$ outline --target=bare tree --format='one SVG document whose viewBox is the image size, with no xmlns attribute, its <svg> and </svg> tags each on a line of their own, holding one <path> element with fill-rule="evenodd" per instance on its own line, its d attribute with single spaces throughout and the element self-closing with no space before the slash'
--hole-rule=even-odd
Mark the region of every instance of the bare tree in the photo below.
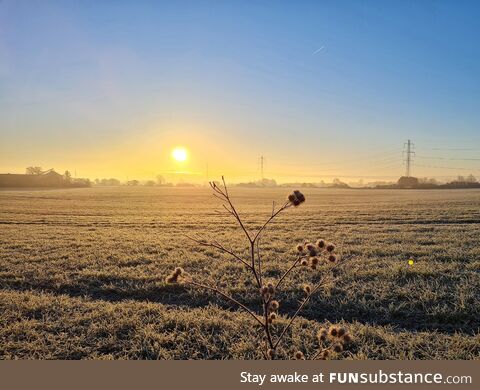
<svg viewBox="0 0 480 390">
<path fill-rule="evenodd" d="M 26 174 L 31 175 L 38 175 L 42 174 L 42 168 L 37 166 L 31 166 L 26 168 Z"/>
<path fill-rule="evenodd" d="M 66 170 L 63 176 L 66 182 L 71 182 L 72 177 L 70 172 L 67 170 Z"/>
<path fill-rule="evenodd" d="M 158 185 L 164 185 L 166 181 L 165 182 L 165 178 L 161 175 L 157 175 L 157 177 L 156 177 Z"/>
</svg>

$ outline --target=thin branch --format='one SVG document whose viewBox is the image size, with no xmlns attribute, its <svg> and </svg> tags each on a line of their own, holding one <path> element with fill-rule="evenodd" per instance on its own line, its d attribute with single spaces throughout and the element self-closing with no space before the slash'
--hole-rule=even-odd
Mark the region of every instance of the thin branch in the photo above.
<svg viewBox="0 0 480 390">
<path fill-rule="evenodd" d="M 243 264 L 248 268 L 251 269 L 251 265 L 249 264 L 244 260 L 236 254 L 233 251 L 229 250 L 222 245 L 218 243 L 206 242 L 196 239 L 190 236 L 185 234 L 186 235 L 184 236 L 193 241 L 199 245 L 208 247 L 212 247 L 224 252 L 230 255 L 241 262 Z"/>
<path fill-rule="evenodd" d="M 232 302 L 237 305 L 245 311 L 250 315 L 263 327 L 265 327 L 265 326 L 255 313 L 254 313 L 247 307 L 246 306 L 235 299 L 224 293 L 215 287 L 206 285 L 192 281 L 187 281 L 186 284 L 190 284 L 198 287 L 210 290 L 217 293 L 222 296 L 226 299 Z"/>
<path fill-rule="evenodd" d="M 231 210 L 229 210 L 225 204 L 222 204 L 223 207 L 230 215 L 235 216 Z"/>
<path fill-rule="evenodd" d="M 323 277 L 315 286 L 300 305 L 292 317 L 287 325 L 282 332 L 274 346 L 276 348 L 284 336 L 286 332 L 290 327 L 305 305 L 310 299 L 324 284 L 331 275 L 332 274 L 328 274 Z M 329 271 L 332 271 L 345 263 L 345 262 L 341 263 L 339 262 L 329 269 Z"/>
<path fill-rule="evenodd" d="M 295 267 L 300 261 L 301 260 L 307 257 L 308 256 L 302 255 L 300 255 L 295 261 L 292 265 L 284 274 L 277 283 L 275 287 L 277 290 L 279 286 L 286 277 Z"/>
<path fill-rule="evenodd" d="M 303 308 L 308 302 L 312 296 L 312 295 L 316 293 L 326 280 L 328 276 L 324 276 L 320 281 L 312 290 L 310 294 L 308 294 L 297 309 L 293 316 L 291 318 L 289 322 L 282 332 L 274 345 L 274 348 L 276 348 L 298 315 Z"/>
<path fill-rule="evenodd" d="M 320 349 L 312 356 L 311 360 L 315 360 L 317 359 L 319 355 L 326 351 L 331 351 L 333 349 L 334 345 L 333 343 L 332 345 L 328 346 L 330 347 Z"/>
<path fill-rule="evenodd" d="M 264 310 L 265 328 L 265 332 L 269 346 L 273 349 L 275 348 L 273 344 L 272 338 L 270 332 L 270 325 L 268 316 L 269 316 L 268 308 L 270 300 L 265 300 L 264 305 Z"/>
<path fill-rule="evenodd" d="M 258 265 L 258 273 L 259 277 L 260 285 L 262 285 L 262 283 L 261 258 L 259 245 L 260 241 L 260 237 L 259 237 L 256 243 L 257 247 L 257 251 Z"/>
<path fill-rule="evenodd" d="M 222 192 L 222 193 L 229 204 L 230 207 L 234 215 L 249 241 L 252 242 L 251 236 L 245 227 L 243 223 L 230 198 L 228 194 L 228 191 L 224 177 L 222 175 L 222 179 L 225 190 L 225 193 Z"/>
<path fill-rule="evenodd" d="M 251 261 L 251 265 L 250 269 L 251 269 L 256 280 L 259 288 L 263 287 L 262 286 L 262 285 L 255 266 L 255 243 L 254 241 L 250 241 L 250 247 L 251 245 L 250 251 Z"/>
<path fill-rule="evenodd" d="M 275 212 L 272 212 L 272 214 L 267 220 L 264 224 L 257 232 L 253 239 L 253 241 L 257 241 L 256 240 L 269 223 L 279 214 L 291 205 L 291 204 L 288 200 L 286 203 Z"/>
</svg>

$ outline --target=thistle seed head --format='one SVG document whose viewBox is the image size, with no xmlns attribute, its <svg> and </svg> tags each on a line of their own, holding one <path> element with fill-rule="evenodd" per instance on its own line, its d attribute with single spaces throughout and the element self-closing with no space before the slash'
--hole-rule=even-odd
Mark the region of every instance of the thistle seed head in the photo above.
<svg viewBox="0 0 480 390">
<path fill-rule="evenodd" d="M 169 284 L 172 284 L 177 282 L 178 277 L 177 277 L 173 275 L 169 275 L 169 276 L 165 278 L 165 282 Z"/>
<path fill-rule="evenodd" d="M 272 300 L 269 305 L 270 310 L 273 311 L 277 311 L 279 308 L 279 302 L 275 300 Z"/>
<path fill-rule="evenodd" d="M 329 335 L 333 337 L 337 337 L 338 331 L 337 327 L 333 326 L 332 325 L 329 329 Z"/>
<path fill-rule="evenodd" d="M 288 198 L 289 202 L 295 206 L 297 206 L 304 202 L 305 200 L 305 196 L 299 191 L 297 190 L 288 196 Z"/>
<path fill-rule="evenodd" d="M 317 240 L 316 244 L 319 248 L 323 249 L 325 246 L 325 241 L 322 239 L 318 239 L 320 240 Z"/>
<path fill-rule="evenodd" d="M 337 353 L 339 353 L 343 351 L 343 345 L 339 343 L 338 343 L 333 346 L 333 351 Z"/>
<path fill-rule="evenodd" d="M 321 328 L 317 334 L 317 337 L 320 342 L 326 341 L 328 333 L 326 329 L 322 328 L 322 330 Z"/>
<path fill-rule="evenodd" d="M 303 290 L 308 296 L 311 292 L 311 286 L 307 284 L 306 283 L 303 287 Z"/>
<path fill-rule="evenodd" d="M 301 351 L 297 351 L 294 356 L 296 360 L 305 360 L 305 356 L 304 355 Z"/>
<path fill-rule="evenodd" d="M 180 267 L 176 267 L 169 276 L 165 278 L 165 282 L 170 284 L 175 283 L 177 283 L 179 278 L 181 275 L 185 275 L 185 271 Z"/>
<path fill-rule="evenodd" d="M 298 200 L 299 200 L 301 204 L 302 203 L 305 201 L 305 197 L 299 190 L 295 190 L 293 193 Z"/>
<path fill-rule="evenodd" d="M 179 267 L 176 267 L 174 270 L 173 274 L 179 276 L 183 274 L 184 272 L 183 268 Z"/>
<path fill-rule="evenodd" d="M 273 283 L 269 283 L 267 284 L 268 292 L 269 294 L 274 295 L 275 293 L 275 285 L 274 287 Z"/>
<path fill-rule="evenodd" d="M 336 247 L 332 244 L 328 244 L 326 247 L 326 250 L 329 252 L 333 252 L 335 248 Z"/>
</svg>

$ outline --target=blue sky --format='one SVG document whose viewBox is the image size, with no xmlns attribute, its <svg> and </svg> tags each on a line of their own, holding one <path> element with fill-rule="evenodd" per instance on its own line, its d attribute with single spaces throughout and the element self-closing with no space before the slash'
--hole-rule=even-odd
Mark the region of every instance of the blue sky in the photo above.
<svg viewBox="0 0 480 390">
<path fill-rule="evenodd" d="M 333 176 L 356 178 L 397 177 L 402 173 L 401 147 L 409 137 L 416 143 L 418 157 L 414 173 L 423 176 L 444 176 L 480 172 L 480 124 L 480 3 L 464 1 L 106 1 L 42 1 L 0 0 L 0 171 L 22 171 L 25 166 L 34 164 L 61 169 L 77 169 L 87 176 L 135 176 L 143 178 L 177 169 L 168 158 L 171 147 L 182 144 L 190 150 L 191 160 L 185 170 L 200 177 L 207 162 L 214 173 L 225 173 L 244 178 L 258 175 L 258 156 L 265 154 L 269 176 L 287 180 L 296 176 L 313 180 Z"/>
</svg>

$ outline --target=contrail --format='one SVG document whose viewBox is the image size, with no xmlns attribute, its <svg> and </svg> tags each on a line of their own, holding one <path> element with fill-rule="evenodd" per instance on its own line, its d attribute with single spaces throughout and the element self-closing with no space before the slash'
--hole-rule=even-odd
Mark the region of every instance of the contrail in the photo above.
<svg viewBox="0 0 480 390">
<path fill-rule="evenodd" d="M 322 46 L 316 50 L 312 53 L 312 55 L 316 55 L 317 54 L 324 49 L 324 46 Z"/>
</svg>

